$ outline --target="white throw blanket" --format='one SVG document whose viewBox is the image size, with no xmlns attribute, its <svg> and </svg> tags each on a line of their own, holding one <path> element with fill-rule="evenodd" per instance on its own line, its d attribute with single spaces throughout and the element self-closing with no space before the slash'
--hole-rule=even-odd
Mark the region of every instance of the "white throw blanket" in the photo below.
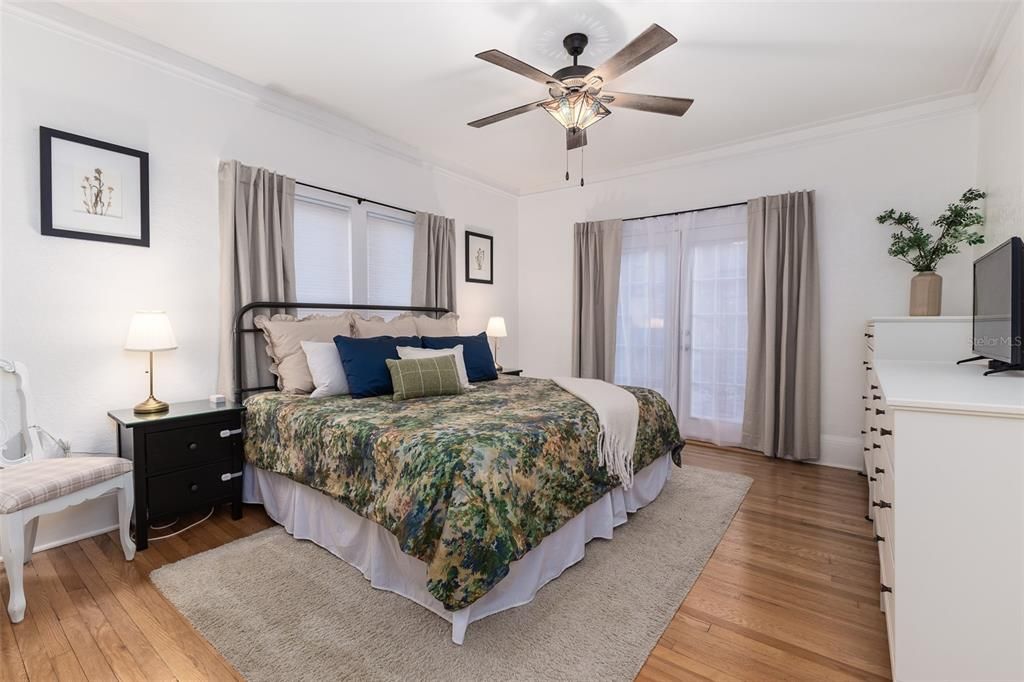
<svg viewBox="0 0 1024 682">
<path fill-rule="evenodd" d="M 565 377 L 556 377 L 552 380 L 562 388 L 589 404 L 597 412 L 600 428 L 597 443 L 599 463 L 620 479 L 624 488 L 629 489 L 633 483 L 634 467 L 633 457 L 638 428 L 639 414 L 638 401 L 633 394 L 618 386 L 601 380 Z"/>
</svg>

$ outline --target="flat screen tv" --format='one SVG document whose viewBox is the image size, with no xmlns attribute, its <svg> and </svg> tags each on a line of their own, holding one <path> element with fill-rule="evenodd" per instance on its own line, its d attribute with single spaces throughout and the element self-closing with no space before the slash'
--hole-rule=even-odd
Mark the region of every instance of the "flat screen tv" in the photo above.
<svg viewBox="0 0 1024 682">
<path fill-rule="evenodd" d="M 973 351 L 982 359 L 989 359 L 989 370 L 986 374 L 1009 370 L 1024 369 L 1024 349 L 1021 344 L 1024 339 L 1024 240 L 1015 236 L 975 261 L 973 275 Z"/>
</svg>

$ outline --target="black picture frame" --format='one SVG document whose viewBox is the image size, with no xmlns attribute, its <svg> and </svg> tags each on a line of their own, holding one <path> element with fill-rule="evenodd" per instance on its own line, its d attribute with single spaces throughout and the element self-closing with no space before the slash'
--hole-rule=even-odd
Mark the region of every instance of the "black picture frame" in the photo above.
<svg viewBox="0 0 1024 682">
<path fill-rule="evenodd" d="M 464 239 L 465 265 L 465 281 L 475 283 L 489 284 L 493 285 L 493 236 L 472 231 L 466 230 Z M 488 269 L 489 277 L 485 279 L 472 277 L 470 268 L 471 260 L 470 243 L 473 238 L 482 239 L 488 241 L 489 245 L 488 252 Z"/>
<path fill-rule="evenodd" d="M 149 156 L 146 152 L 46 127 L 40 126 L 40 167 L 41 235 L 149 247 L 149 171 L 148 166 Z M 128 237 L 55 228 L 53 222 L 52 171 L 53 167 L 52 150 L 52 142 L 55 138 L 132 157 L 139 159 L 139 194 L 140 228 L 138 238 Z"/>
</svg>

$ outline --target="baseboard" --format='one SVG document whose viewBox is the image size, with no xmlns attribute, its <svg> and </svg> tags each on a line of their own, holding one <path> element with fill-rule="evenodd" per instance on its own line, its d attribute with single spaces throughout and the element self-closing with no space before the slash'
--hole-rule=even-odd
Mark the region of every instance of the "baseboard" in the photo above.
<svg viewBox="0 0 1024 682">
<path fill-rule="evenodd" d="M 118 528 L 117 505 L 116 490 L 58 512 L 39 517 L 39 525 L 37 533 L 37 542 L 33 552 L 38 552 L 73 543 L 86 538 L 97 536 Z"/>
<path fill-rule="evenodd" d="M 821 456 L 817 461 L 811 462 L 816 464 L 851 470 L 861 471 L 863 467 L 863 442 L 861 438 L 830 435 L 821 435 Z"/>
</svg>

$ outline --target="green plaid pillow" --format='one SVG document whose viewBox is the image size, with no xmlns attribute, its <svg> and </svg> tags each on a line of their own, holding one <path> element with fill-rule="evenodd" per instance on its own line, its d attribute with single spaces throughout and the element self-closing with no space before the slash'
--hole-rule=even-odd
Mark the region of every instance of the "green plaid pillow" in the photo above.
<svg viewBox="0 0 1024 682">
<path fill-rule="evenodd" d="M 391 376 L 394 392 L 393 399 L 397 401 L 423 397 L 461 394 L 463 389 L 460 381 L 454 354 L 427 358 L 407 359 L 396 360 L 387 358 L 386 363 Z"/>
</svg>

